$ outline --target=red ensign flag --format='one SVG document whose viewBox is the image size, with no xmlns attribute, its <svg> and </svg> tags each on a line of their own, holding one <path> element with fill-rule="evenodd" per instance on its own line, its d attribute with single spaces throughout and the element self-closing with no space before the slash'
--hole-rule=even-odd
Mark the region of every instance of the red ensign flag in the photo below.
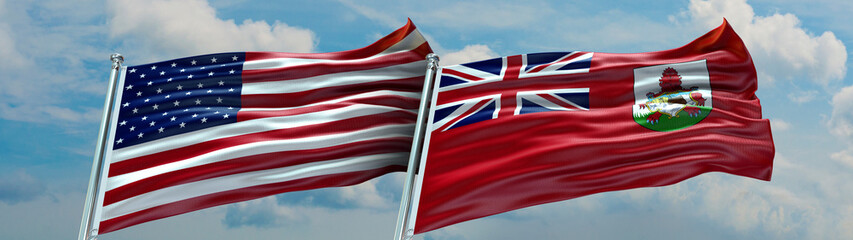
<svg viewBox="0 0 853 240">
<path fill-rule="evenodd" d="M 665 51 L 630 54 L 574 52 L 524 54 L 446 67 L 441 70 L 433 101 L 426 157 L 421 167 L 420 191 L 416 204 L 415 232 L 420 233 L 469 220 L 535 205 L 575 198 L 600 192 L 669 185 L 706 172 L 721 172 L 770 181 L 774 151 L 769 120 L 762 119 L 760 103 L 756 96 L 757 78 L 753 62 L 742 41 L 726 21 L 721 26 L 683 47 Z"/>
</svg>

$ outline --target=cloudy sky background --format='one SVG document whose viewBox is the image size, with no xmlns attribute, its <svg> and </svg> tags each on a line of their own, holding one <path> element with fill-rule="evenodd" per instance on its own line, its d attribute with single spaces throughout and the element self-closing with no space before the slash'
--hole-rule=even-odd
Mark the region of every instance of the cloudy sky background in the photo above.
<svg viewBox="0 0 853 240">
<path fill-rule="evenodd" d="M 0 0 L 0 211 L 0 236 L 4 239 L 69 239 L 77 236 L 109 70 L 109 53 L 118 52 L 124 54 L 128 66 L 180 57 L 226 51 L 332 52 L 363 47 L 403 25 L 409 16 L 447 65 L 506 55 L 547 51 L 646 52 L 680 47 L 720 24 L 725 16 L 748 45 L 759 73 L 759 93 L 765 118 L 771 119 L 777 154 L 771 183 L 713 172 L 671 186 L 606 193 L 534 207 L 459 224 L 416 237 L 424 239 L 853 239 L 853 118 L 853 81 L 847 70 L 851 50 L 845 44 L 853 42 L 853 1 L 740 0 L 646 1 L 454 1 L 261 1 L 221 0 L 153 1 L 49 0 L 40 1 Z M 392 238 L 404 173 L 393 173 L 353 187 L 290 193 L 210 209 L 143 224 L 101 236 L 102 240 L 117 239 L 386 239 Z"/>
</svg>

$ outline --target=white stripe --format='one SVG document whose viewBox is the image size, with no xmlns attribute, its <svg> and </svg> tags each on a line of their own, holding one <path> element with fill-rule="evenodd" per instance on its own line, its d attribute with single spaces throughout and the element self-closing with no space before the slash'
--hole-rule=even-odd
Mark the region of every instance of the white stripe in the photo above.
<svg viewBox="0 0 853 240">
<path fill-rule="evenodd" d="M 247 83 L 242 86 L 242 95 L 263 94 L 293 93 L 329 87 L 351 85 L 378 81 L 422 77 L 424 76 L 426 67 L 426 60 L 414 62 L 367 70 L 336 73 L 298 79 L 279 81 L 274 81 L 251 83 Z"/>
<path fill-rule="evenodd" d="M 146 178 L 170 172 L 242 157 L 268 153 L 287 151 L 313 149 L 328 147 L 367 140 L 410 136 L 414 129 L 414 124 L 399 124 L 382 126 L 356 131 L 294 139 L 254 142 L 221 149 L 183 160 L 149 168 L 117 176 L 111 177 L 107 180 L 107 190 L 111 190 Z"/>
<path fill-rule="evenodd" d="M 312 64 L 325 63 L 343 64 L 356 63 L 362 61 L 370 60 L 399 52 L 411 51 L 426 42 L 422 35 L 416 30 L 415 30 L 399 42 L 380 53 L 369 57 L 363 58 L 346 60 L 324 59 L 296 58 L 274 58 L 250 61 L 246 61 L 243 66 L 243 70 L 257 70 L 268 69 L 285 68 L 301 66 Z"/>
<path fill-rule="evenodd" d="M 391 91 L 393 90 L 379 90 L 377 91 L 367 92 L 353 95 L 349 95 L 344 97 L 303 105 L 295 107 L 279 108 L 241 108 L 240 112 L 266 111 L 283 110 L 289 110 L 301 108 L 312 107 L 321 105 L 334 104 L 359 99 L 372 98 L 386 96 L 397 96 L 407 98 L 411 98 L 416 100 L 420 99 L 421 92 L 419 92 Z"/>
<path fill-rule="evenodd" d="M 218 178 L 209 179 L 161 189 L 121 201 L 104 207 L 104 216 L 103 221 L 139 211 L 162 205 L 205 195 L 237 189 L 326 175 L 370 170 L 392 165 L 405 165 L 408 153 L 390 153 L 339 159 L 327 161 L 309 163 L 295 166 L 225 176 Z"/>
<path fill-rule="evenodd" d="M 375 105 L 358 104 L 341 108 L 324 111 L 289 116 L 275 117 L 256 119 L 218 126 L 156 140 L 137 145 L 116 150 L 113 153 L 113 157 L 109 162 L 114 163 L 126 160 L 172 149 L 184 147 L 202 142 L 241 135 L 272 130 L 298 127 L 363 116 L 383 113 L 398 110 L 399 108 Z"/>
<path fill-rule="evenodd" d="M 379 56 L 384 55 L 390 54 L 396 52 L 400 52 L 409 51 L 413 50 L 421 45 L 426 42 L 426 40 L 419 31 L 416 29 L 410 33 L 403 39 L 399 42 L 385 50 L 382 53 L 378 54 Z"/>
</svg>

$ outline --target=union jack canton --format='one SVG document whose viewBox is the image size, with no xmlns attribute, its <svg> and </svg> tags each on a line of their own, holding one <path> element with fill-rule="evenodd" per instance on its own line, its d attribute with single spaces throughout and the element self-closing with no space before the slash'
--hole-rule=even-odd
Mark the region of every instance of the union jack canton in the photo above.
<svg viewBox="0 0 853 240">
<path fill-rule="evenodd" d="M 568 111 L 589 110 L 589 88 L 532 87 L 525 81 L 535 77 L 587 73 L 590 69 L 593 52 L 551 52 L 516 55 L 457 65 L 442 68 L 439 75 L 432 131 L 444 131 L 479 122 L 497 118 L 532 113 L 551 111 Z"/>
</svg>

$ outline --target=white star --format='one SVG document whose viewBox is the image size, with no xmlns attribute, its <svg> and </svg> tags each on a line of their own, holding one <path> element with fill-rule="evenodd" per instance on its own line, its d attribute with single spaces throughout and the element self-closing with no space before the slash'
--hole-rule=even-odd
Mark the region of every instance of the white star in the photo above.
<svg viewBox="0 0 853 240">
<path fill-rule="evenodd" d="M 233 107 L 228 107 L 229 110 L 233 109 Z"/>
<path fill-rule="evenodd" d="M 182 85 L 178 85 L 177 88 L 177 90 L 182 90 L 183 88 L 183 86 Z"/>
<path fill-rule="evenodd" d="M 197 104 L 195 105 L 200 105 L 201 103 L 202 102 L 198 99 L 196 99 L 195 103 Z"/>
<path fill-rule="evenodd" d="M 229 114 L 224 114 L 223 117 L 223 119 L 227 119 L 229 116 Z"/>
<path fill-rule="evenodd" d="M 162 71 L 160 73 L 161 76 L 165 75 L 165 73 L 166 72 Z"/>
<path fill-rule="evenodd" d="M 145 99 L 144 102 L 146 103 L 150 101 L 150 99 Z"/>
<path fill-rule="evenodd" d="M 138 109 L 136 108 L 135 108 L 131 111 L 135 114 L 138 113 Z"/>
<path fill-rule="evenodd" d="M 175 102 L 172 103 L 176 106 L 179 106 L 180 102 L 176 100 Z"/>
<path fill-rule="evenodd" d="M 206 118 L 202 118 L 201 121 L 202 123 L 206 123 L 207 122 L 207 118 L 205 117 Z"/>
<path fill-rule="evenodd" d="M 147 120 L 147 116 L 144 116 L 140 119 L 143 121 Z"/>
<path fill-rule="evenodd" d="M 121 138 L 115 142 L 117 143 L 115 144 L 119 144 L 123 143 L 123 139 Z"/>
<path fill-rule="evenodd" d="M 193 78 L 193 75 L 191 74 L 186 78 L 190 79 Z"/>
<path fill-rule="evenodd" d="M 161 115 L 164 116 L 168 115 L 168 112 L 165 112 Z"/>
<path fill-rule="evenodd" d="M 203 86 L 203 84 L 201 83 L 199 83 L 197 84 L 198 88 L 202 88 Z"/>
<path fill-rule="evenodd" d="M 183 122 L 179 124 L 180 126 L 180 128 L 184 128 L 185 127 L 185 123 Z"/>
<path fill-rule="evenodd" d="M 185 72 L 185 69 L 181 69 L 180 72 Z"/>
<path fill-rule="evenodd" d="M 176 119 L 175 115 L 174 117 L 173 115 L 170 119 L 170 121 L 175 121 Z"/>
<path fill-rule="evenodd" d="M 232 60 L 235 61 L 239 60 L 237 59 L 239 58 L 235 55 L 236 56 L 232 56 Z"/>
<path fill-rule="evenodd" d="M 167 82 L 171 82 L 173 79 L 174 78 L 169 78 L 168 77 Z"/>
<path fill-rule="evenodd" d="M 138 91 L 136 95 L 138 96 L 141 96 L 142 94 L 142 92 L 140 91 L 139 92 Z"/>
<path fill-rule="evenodd" d="M 191 95 L 191 92 L 186 92 L 185 96 L 186 95 Z"/>
<path fill-rule="evenodd" d="M 155 65 L 151 67 L 151 70 L 155 70 L 157 67 Z"/>
<path fill-rule="evenodd" d="M 177 64 L 174 62 L 171 64 L 171 67 L 176 67 Z"/>
<path fill-rule="evenodd" d="M 212 90 L 208 90 L 207 93 L 212 93 L 213 91 Z"/>
<path fill-rule="evenodd" d="M 223 99 L 220 97 L 216 99 L 217 101 L 217 103 L 222 103 Z"/>
<path fill-rule="evenodd" d="M 153 81 L 150 81 L 146 84 L 149 86 L 151 86 L 153 83 Z"/>
<path fill-rule="evenodd" d="M 152 122 L 151 121 L 149 125 L 153 127 L 153 126 L 157 124 L 155 123 L 157 122 L 153 121 Z"/>
<path fill-rule="evenodd" d="M 131 131 L 135 131 L 135 126 L 131 126 L 129 130 L 129 131 L 133 132 Z"/>
<path fill-rule="evenodd" d="M 130 105 L 129 102 L 127 102 L 122 105 L 124 107 L 128 107 Z"/>
<path fill-rule="evenodd" d="M 203 66 L 199 69 L 203 70 L 207 67 L 205 66 Z"/>
<path fill-rule="evenodd" d="M 165 98 L 168 99 L 170 98 L 170 95 L 166 95 Z"/>
<path fill-rule="evenodd" d="M 144 73 L 140 75 L 140 78 L 145 78 L 146 75 Z"/>
<path fill-rule="evenodd" d="M 221 112 L 217 111 L 215 112 L 213 113 L 215 114 L 219 114 Z"/>
<path fill-rule="evenodd" d="M 209 71 L 208 76 L 213 76 L 214 74 L 214 72 L 210 72 Z"/>
<path fill-rule="evenodd" d="M 198 114 L 193 114 L 192 117 L 194 118 L 198 116 Z"/>
<path fill-rule="evenodd" d="M 161 126 L 158 130 L 159 133 L 163 133 L 165 129 L 162 127 Z"/>
<path fill-rule="evenodd" d="M 227 91 L 232 92 L 234 91 L 234 88 L 231 88 Z"/>
<path fill-rule="evenodd" d="M 223 86 L 224 84 L 224 82 L 222 81 L 220 81 L 218 82 L 219 86 Z"/>
<path fill-rule="evenodd" d="M 217 62 L 217 60 L 214 56 L 211 60 L 212 64 L 213 63 Z"/>
<path fill-rule="evenodd" d="M 182 111 L 186 112 L 190 110 L 189 109 L 185 109 Z"/>
<path fill-rule="evenodd" d="M 197 60 L 196 62 L 196 60 L 192 60 L 191 63 L 191 65 L 196 65 Z"/>
<path fill-rule="evenodd" d="M 162 93 L 162 89 L 160 88 L 159 88 L 155 91 L 159 94 L 160 93 Z"/>
<path fill-rule="evenodd" d="M 121 123 L 120 121 L 120 126 L 122 126 L 126 125 L 127 121 L 122 121 Z"/>
<path fill-rule="evenodd" d="M 137 69 L 134 68 L 129 71 L 131 73 L 135 73 Z"/>
<path fill-rule="evenodd" d="M 139 133 L 138 136 L 138 138 L 142 138 L 144 134 L 145 133 Z"/>
<path fill-rule="evenodd" d="M 158 110 L 159 106 L 160 105 L 157 104 L 153 105 L 153 110 Z"/>
<path fill-rule="evenodd" d="M 126 90 L 129 90 L 133 88 L 133 85 L 128 85 L 126 88 Z"/>
<path fill-rule="evenodd" d="M 229 74 L 234 74 L 235 73 L 235 69 L 234 71 L 233 69 L 229 71 Z"/>
</svg>

